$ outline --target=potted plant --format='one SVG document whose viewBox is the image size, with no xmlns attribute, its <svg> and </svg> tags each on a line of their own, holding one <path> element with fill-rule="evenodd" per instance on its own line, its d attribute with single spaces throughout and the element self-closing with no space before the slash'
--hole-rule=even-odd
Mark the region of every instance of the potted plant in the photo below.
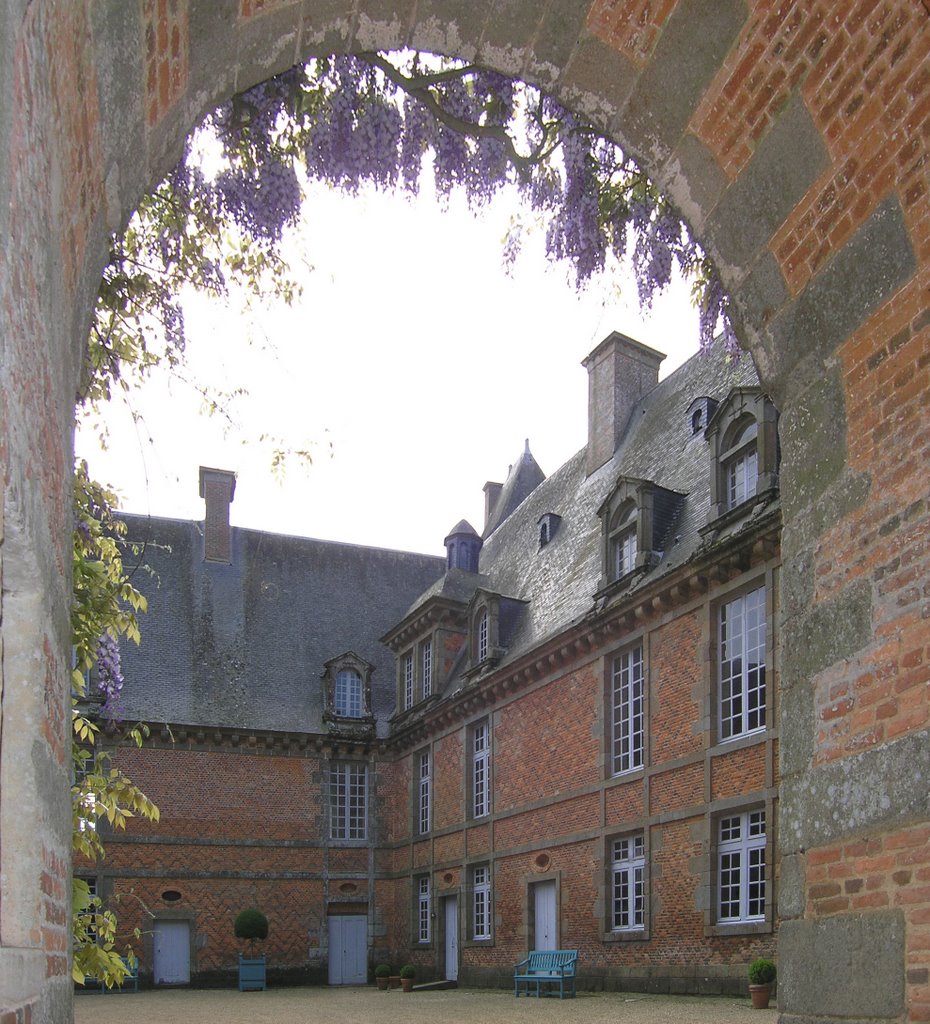
<svg viewBox="0 0 930 1024">
<path fill-rule="evenodd" d="M 266 989 L 266 965 L 264 953 L 255 954 L 255 941 L 267 939 L 268 929 L 268 919 L 258 908 L 249 908 L 240 912 L 234 923 L 234 931 L 237 938 L 250 940 L 250 951 L 248 956 L 239 952 L 239 991 Z"/>
<path fill-rule="evenodd" d="M 401 982 L 402 990 L 406 993 L 411 993 L 416 974 L 416 967 L 412 964 L 406 964 L 400 968 L 399 975 Z"/>
<path fill-rule="evenodd" d="M 378 989 L 384 991 L 389 989 L 389 979 L 391 972 L 391 965 L 384 963 L 376 965 L 374 973 Z"/>
<path fill-rule="evenodd" d="M 772 960 L 761 958 L 752 962 L 748 968 L 749 988 L 753 1008 L 768 1008 L 772 984 L 776 976 L 776 965 Z"/>
</svg>

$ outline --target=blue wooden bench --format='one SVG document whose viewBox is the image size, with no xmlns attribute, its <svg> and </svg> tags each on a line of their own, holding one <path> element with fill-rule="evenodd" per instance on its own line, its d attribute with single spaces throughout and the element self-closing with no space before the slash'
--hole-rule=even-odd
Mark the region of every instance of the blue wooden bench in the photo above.
<svg viewBox="0 0 930 1024">
<path fill-rule="evenodd" d="M 546 950 L 544 951 L 531 951 L 526 959 L 517 964 L 514 969 L 515 998 L 520 996 L 522 987 L 528 997 L 531 993 L 531 988 L 535 988 L 535 996 L 555 994 L 555 986 L 558 985 L 558 998 L 575 997 L 575 983 L 578 954 L 577 950 Z"/>
</svg>

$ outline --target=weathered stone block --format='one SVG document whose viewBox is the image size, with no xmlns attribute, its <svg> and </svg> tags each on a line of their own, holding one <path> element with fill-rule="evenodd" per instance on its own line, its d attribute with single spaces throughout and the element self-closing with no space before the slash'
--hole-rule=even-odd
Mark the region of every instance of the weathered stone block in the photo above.
<svg viewBox="0 0 930 1024">
<path fill-rule="evenodd" d="M 723 273 L 749 267 L 810 186 L 830 163 L 822 137 L 800 97 L 796 97 L 760 142 L 750 162 L 724 195 L 708 222 L 708 227 Z"/>
<path fill-rule="evenodd" d="M 801 1014 L 812 1017 L 821 1015 L 831 1020 L 844 1017 L 867 1018 L 898 1018 L 904 1010 L 904 918 L 900 910 L 836 916 L 814 921 L 786 921 L 781 926 L 779 938 L 781 948 L 792 952 L 790 956 L 781 958 L 778 981 L 780 1010 L 788 1014 Z"/>
<path fill-rule="evenodd" d="M 637 152 L 643 154 L 651 165 L 664 163 L 674 149 L 703 93 L 717 71 L 745 22 L 748 10 L 742 0 L 722 0 L 709 4 L 701 0 L 681 0 L 665 24 L 650 63 L 639 78 L 622 118 L 626 131 Z"/>
</svg>

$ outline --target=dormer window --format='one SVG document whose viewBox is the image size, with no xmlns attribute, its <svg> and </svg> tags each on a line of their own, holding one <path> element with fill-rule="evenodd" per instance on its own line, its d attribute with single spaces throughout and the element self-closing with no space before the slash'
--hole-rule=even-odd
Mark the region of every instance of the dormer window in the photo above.
<svg viewBox="0 0 930 1024">
<path fill-rule="evenodd" d="M 374 721 L 371 711 L 371 676 L 375 667 L 352 652 L 346 653 L 325 663 L 323 676 L 324 708 L 324 718 L 330 730 L 358 734 L 360 730 L 366 734 L 373 726 Z"/>
<path fill-rule="evenodd" d="M 360 673 L 353 669 L 345 669 L 338 672 L 336 676 L 334 707 L 335 712 L 339 717 L 360 718 L 364 715 L 364 700 L 363 681 Z"/>
<path fill-rule="evenodd" d="M 619 509 L 615 515 L 610 535 L 610 544 L 612 556 L 613 579 L 618 579 L 630 572 L 636 567 L 638 548 L 637 532 L 638 528 L 638 510 L 636 504 L 628 503 Z"/>
<path fill-rule="evenodd" d="M 725 482 L 726 504 L 728 509 L 734 508 L 755 495 L 757 490 L 758 474 L 758 458 L 757 445 L 758 425 L 752 417 L 746 417 L 738 422 L 732 431 L 727 449 L 721 457 Z"/>
<path fill-rule="evenodd" d="M 710 419 L 705 435 L 710 448 L 712 501 L 708 529 L 717 520 L 756 500 L 761 500 L 778 488 L 778 471 L 777 412 L 769 399 L 757 388 L 735 388 Z"/>
<path fill-rule="evenodd" d="M 545 513 L 538 521 L 539 533 L 539 547 L 541 548 L 547 545 L 554 537 L 558 529 L 561 522 L 561 516 L 555 513 Z"/>
<path fill-rule="evenodd" d="M 598 511 L 603 523 L 603 571 L 600 585 L 602 589 L 623 580 L 623 586 L 629 586 L 638 579 L 638 574 L 647 572 L 661 561 L 667 536 L 681 509 L 684 495 L 661 487 L 649 481 L 627 477 L 621 477 Z"/>
<path fill-rule="evenodd" d="M 472 678 L 478 677 L 500 662 L 505 655 L 522 623 L 527 602 L 478 588 L 469 604 L 467 611 L 467 620 L 469 624 L 467 677 Z"/>
</svg>

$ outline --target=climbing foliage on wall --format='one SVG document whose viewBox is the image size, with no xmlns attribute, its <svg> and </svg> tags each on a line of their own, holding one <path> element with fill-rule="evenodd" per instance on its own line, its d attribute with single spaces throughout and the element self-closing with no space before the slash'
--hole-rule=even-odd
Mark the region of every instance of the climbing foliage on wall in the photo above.
<svg viewBox="0 0 930 1024">
<path fill-rule="evenodd" d="M 90 479 L 86 462 L 75 467 L 74 492 L 72 638 L 74 665 L 72 676 L 72 846 L 79 863 L 94 865 L 105 855 L 98 824 L 104 819 L 112 828 L 122 828 L 134 814 L 157 822 L 159 810 L 115 765 L 101 742 L 104 729 L 120 730 L 120 692 L 123 683 L 119 655 L 120 637 L 139 642 L 137 614 L 146 610 L 146 599 L 134 586 L 123 562 L 125 526 L 114 514 L 115 495 Z M 116 915 L 82 877 L 74 877 L 72 892 L 73 979 L 82 984 L 89 977 L 107 986 L 120 982 L 127 972 L 122 957 L 131 952 L 125 936 L 118 935 Z M 144 724 L 123 730 L 120 739 L 141 745 L 147 733 Z"/>
</svg>

